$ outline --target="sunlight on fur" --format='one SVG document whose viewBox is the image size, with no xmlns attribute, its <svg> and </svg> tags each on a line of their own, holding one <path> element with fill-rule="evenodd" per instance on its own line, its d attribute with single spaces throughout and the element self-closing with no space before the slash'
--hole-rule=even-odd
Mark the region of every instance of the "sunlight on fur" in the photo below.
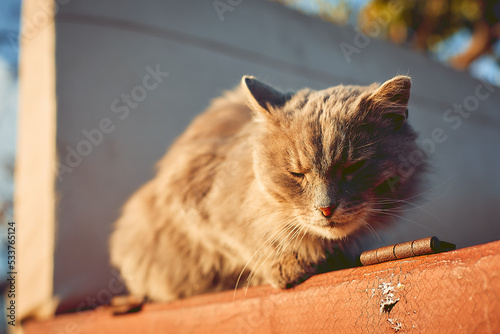
<svg viewBox="0 0 500 334">
<path fill-rule="evenodd" d="M 158 165 L 157 175 L 137 191 L 126 203 L 110 240 L 111 261 L 124 278 L 131 294 L 155 301 L 169 301 L 202 293 L 268 283 L 277 288 L 293 287 L 319 271 L 330 270 L 328 259 L 340 249 L 349 251 L 349 241 L 364 232 L 373 232 L 387 225 L 417 192 L 425 164 L 420 165 L 409 175 L 399 176 L 399 156 L 418 149 L 415 141 L 417 136 L 407 121 L 411 82 L 408 76 L 398 76 L 380 85 L 376 83 L 369 86 L 337 86 L 319 91 L 305 89 L 295 92 L 282 93 L 250 76 L 244 76 L 239 86 L 213 101 L 210 107 L 196 119 L 174 143 Z"/>
</svg>

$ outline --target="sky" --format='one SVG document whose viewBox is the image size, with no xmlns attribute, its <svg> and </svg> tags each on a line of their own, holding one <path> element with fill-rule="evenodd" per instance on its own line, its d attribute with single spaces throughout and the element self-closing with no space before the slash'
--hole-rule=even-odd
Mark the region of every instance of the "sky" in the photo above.
<svg viewBox="0 0 500 334">
<path fill-rule="evenodd" d="M 0 57 L 17 72 L 18 56 L 18 50 L 16 46 L 12 44 L 12 37 L 18 34 L 19 30 L 21 0 L 0 0 Z"/>
<path fill-rule="evenodd" d="M 11 201 L 13 194 L 13 181 L 9 171 L 4 167 L 7 165 L 13 166 L 15 157 L 17 116 L 17 88 L 18 48 L 13 43 L 14 37 L 19 33 L 19 24 L 21 0 L 0 0 L 0 202 Z"/>
</svg>

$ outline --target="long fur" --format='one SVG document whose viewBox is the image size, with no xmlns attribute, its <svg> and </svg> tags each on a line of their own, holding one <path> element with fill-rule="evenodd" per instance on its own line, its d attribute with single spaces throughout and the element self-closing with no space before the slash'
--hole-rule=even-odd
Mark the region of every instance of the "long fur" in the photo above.
<svg viewBox="0 0 500 334">
<path fill-rule="evenodd" d="M 399 177 L 400 156 L 419 149 L 415 144 L 416 134 L 406 122 L 410 85 L 409 77 L 399 76 L 381 85 L 361 86 L 338 86 L 319 91 L 306 89 L 293 93 L 281 93 L 251 77 L 243 77 L 242 85 L 214 100 L 209 108 L 195 119 L 159 163 L 157 176 L 139 189 L 127 202 L 113 232 L 110 242 L 112 264 L 118 268 L 132 294 L 158 301 L 168 301 L 206 292 L 266 283 L 282 289 L 296 285 L 314 274 L 339 242 L 362 232 L 387 225 L 394 211 L 415 194 L 424 165 L 417 166 L 410 176 Z M 329 204 L 334 210 L 331 217 L 327 217 L 317 208 Z M 388 180 L 397 180 L 389 185 Z"/>
</svg>

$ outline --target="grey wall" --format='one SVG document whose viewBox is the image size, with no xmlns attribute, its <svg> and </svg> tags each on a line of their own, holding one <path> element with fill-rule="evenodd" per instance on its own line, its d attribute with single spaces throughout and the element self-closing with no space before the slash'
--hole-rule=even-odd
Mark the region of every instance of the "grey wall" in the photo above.
<svg viewBox="0 0 500 334">
<path fill-rule="evenodd" d="M 500 121 L 498 88 L 481 102 L 475 95 L 479 82 L 462 73 L 458 73 L 411 51 L 376 40 L 361 40 L 352 27 L 339 27 L 291 11 L 276 3 L 264 1 L 244 1 L 220 17 L 210 1 L 90 1 L 74 0 L 59 6 L 56 21 L 56 50 L 58 111 L 57 128 L 57 148 L 62 163 L 72 169 L 60 169 L 58 220 L 54 278 L 55 294 L 62 299 L 61 310 L 79 306 L 90 306 L 89 297 L 105 303 L 109 291 L 119 292 L 119 288 L 110 288 L 114 276 L 108 265 L 107 240 L 121 205 L 136 188 L 153 176 L 155 163 L 195 115 L 201 112 L 213 97 L 237 84 L 242 74 L 250 74 L 286 90 L 304 87 L 323 88 L 341 83 L 367 84 L 388 79 L 397 74 L 410 74 L 413 79 L 413 93 L 410 103 L 410 120 L 421 134 L 421 139 L 431 139 L 433 129 L 442 128 L 448 138 L 430 155 L 433 168 L 426 190 L 417 206 L 409 207 L 397 228 L 379 233 L 381 240 L 372 235 L 367 235 L 367 247 L 434 235 L 463 247 L 495 240 L 500 237 L 500 200 Z M 462 124 L 455 130 L 442 118 L 446 110 L 464 102 L 480 101 L 468 118 L 460 117 Z M 144 92 L 148 94 L 123 120 L 124 110 L 113 112 L 125 104 L 114 102 L 123 94 Z M 155 89 L 141 90 L 148 67 L 157 68 L 169 73 Z M 102 140 L 88 146 L 83 131 L 99 128 L 100 121 L 105 123 Z M 89 153 L 80 160 L 72 159 L 73 168 L 67 162 L 68 147 Z M 349 62 L 340 48 L 348 44 L 357 48 Z M 487 92 L 480 87 L 479 94 Z"/>
</svg>

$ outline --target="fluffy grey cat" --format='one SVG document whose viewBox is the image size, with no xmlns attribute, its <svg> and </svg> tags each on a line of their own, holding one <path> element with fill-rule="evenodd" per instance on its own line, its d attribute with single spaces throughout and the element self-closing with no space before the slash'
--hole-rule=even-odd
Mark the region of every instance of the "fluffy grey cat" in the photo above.
<svg viewBox="0 0 500 334">
<path fill-rule="evenodd" d="M 157 175 L 136 192 L 127 203 L 111 237 L 111 261 L 120 271 L 133 295 L 159 301 L 168 301 L 201 293 L 235 288 L 238 280 L 253 285 L 269 283 L 278 289 L 294 286 L 316 273 L 339 242 L 362 231 L 386 225 L 397 208 L 414 195 L 424 164 L 403 179 L 398 175 L 399 157 L 418 148 L 415 143 L 416 135 L 407 122 L 411 82 L 408 76 L 398 76 L 384 83 L 367 86 L 337 86 L 319 91 L 307 89 L 292 93 L 282 93 L 252 77 L 244 76 L 240 86 L 216 99 L 204 113 L 197 117 L 172 146 L 160 163 Z"/>
</svg>

